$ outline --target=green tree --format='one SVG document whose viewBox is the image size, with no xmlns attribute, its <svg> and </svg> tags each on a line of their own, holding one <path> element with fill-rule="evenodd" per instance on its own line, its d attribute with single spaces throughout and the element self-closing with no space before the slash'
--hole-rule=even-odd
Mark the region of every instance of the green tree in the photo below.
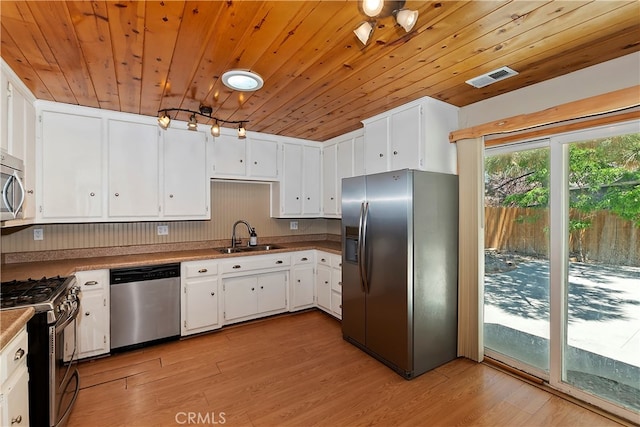
<svg viewBox="0 0 640 427">
<path fill-rule="evenodd" d="M 569 230 L 581 258 L 585 259 L 582 246 L 585 231 L 590 227 L 593 217 L 597 211 L 607 210 L 633 223 L 640 228 L 640 134 L 631 134 L 616 137 L 581 142 L 569 145 L 569 168 L 570 208 Z M 549 150 L 544 148 L 487 157 L 485 164 L 485 197 L 489 205 L 536 208 L 547 208 L 549 201 Z"/>
</svg>

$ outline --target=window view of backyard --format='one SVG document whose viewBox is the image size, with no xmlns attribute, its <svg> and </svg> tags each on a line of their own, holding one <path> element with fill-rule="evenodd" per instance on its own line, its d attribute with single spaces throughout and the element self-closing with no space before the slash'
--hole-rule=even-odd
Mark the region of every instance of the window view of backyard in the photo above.
<svg viewBox="0 0 640 427">
<path fill-rule="evenodd" d="M 566 146 L 565 191 L 568 202 L 566 223 L 568 230 L 553 230 L 550 224 L 558 224 L 549 218 L 550 152 L 548 146 L 485 155 L 485 347 L 522 363 L 534 373 L 549 374 L 550 327 L 562 328 L 562 381 L 583 391 L 634 411 L 640 411 L 640 133 L 619 136 L 571 143 Z M 565 236 L 567 271 L 563 283 L 550 283 L 549 241 L 551 233 L 561 233 Z M 564 297 L 563 325 L 551 325 L 549 320 L 550 286 L 561 286 Z"/>
</svg>

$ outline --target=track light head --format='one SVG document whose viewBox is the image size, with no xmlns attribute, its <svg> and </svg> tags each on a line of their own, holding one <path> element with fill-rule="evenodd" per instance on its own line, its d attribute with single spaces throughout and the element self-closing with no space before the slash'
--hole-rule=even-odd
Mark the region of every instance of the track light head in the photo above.
<svg viewBox="0 0 640 427">
<path fill-rule="evenodd" d="M 196 119 L 195 114 L 192 114 L 187 125 L 187 129 L 189 130 L 196 131 L 197 129 L 197 123 Z"/>
<path fill-rule="evenodd" d="M 244 126 L 243 122 L 240 122 L 238 129 L 238 137 L 241 138 L 245 138 L 246 136 L 246 130 Z"/>
<path fill-rule="evenodd" d="M 158 123 L 161 128 L 166 130 L 169 127 L 171 120 L 167 113 L 163 112 L 158 118 Z"/>
<path fill-rule="evenodd" d="M 217 118 L 215 122 L 212 126 L 211 129 L 211 135 L 214 137 L 219 137 L 220 135 L 220 128 Z"/>
</svg>

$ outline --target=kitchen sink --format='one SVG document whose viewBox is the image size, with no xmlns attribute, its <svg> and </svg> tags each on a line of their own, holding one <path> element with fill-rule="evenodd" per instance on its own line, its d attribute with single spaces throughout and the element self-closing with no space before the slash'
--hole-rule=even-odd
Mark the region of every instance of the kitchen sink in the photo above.
<svg viewBox="0 0 640 427">
<path fill-rule="evenodd" d="M 240 253 L 245 252 L 251 252 L 268 251 L 276 249 L 281 249 L 282 247 L 277 245 L 271 244 L 263 244 L 265 245 L 249 246 L 241 246 L 233 248 L 232 247 L 218 248 L 216 250 L 224 254 Z"/>
</svg>

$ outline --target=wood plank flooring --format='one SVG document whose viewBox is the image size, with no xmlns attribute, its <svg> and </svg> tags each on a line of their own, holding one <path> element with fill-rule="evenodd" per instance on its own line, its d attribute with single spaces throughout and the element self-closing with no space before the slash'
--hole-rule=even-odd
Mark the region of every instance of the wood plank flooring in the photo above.
<svg viewBox="0 0 640 427">
<path fill-rule="evenodd" d="M 162 426 L 189 425 L 262 426 L 358 426 L 362 425 L 401 426 L 618 426 L 615 422 L 528 384 L 489 366 L 461 358 L 433 370 L 411 381 L 405 380 L 385 366 L 342 339 L 339 322 L 316 310 L 231 327 L 209 334 L 80 363 L 81 390 L 68 426 Z"/>
</svg>

